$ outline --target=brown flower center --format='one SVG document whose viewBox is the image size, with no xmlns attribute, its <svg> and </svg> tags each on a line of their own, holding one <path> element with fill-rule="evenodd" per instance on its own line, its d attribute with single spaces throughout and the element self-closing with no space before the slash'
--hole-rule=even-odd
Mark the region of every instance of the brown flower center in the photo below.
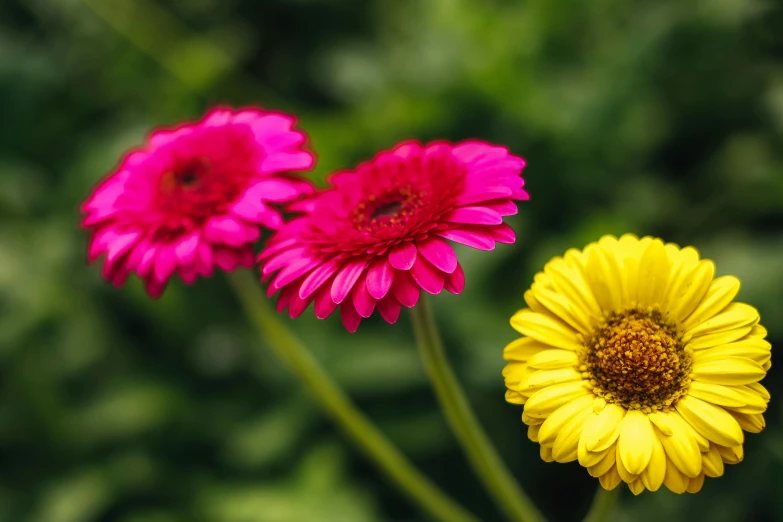
<svg viewBox="0 0 783 522">
<path fill-rule="evenodd" d="M 369 195 L 365 201 L 360 203 L 354 211 L 353 220 L 359 230 L 364 231 L 370 231 L 385 228 L 392 228 L 404 226 L 412 215 L 421 207 L 424 194 L 420 192 L 414 192 L 409 187 L 376 195 Z"/>
<path fill-rule="evenodd" d="M 584 348 L 580 355 L 582 376 L 589 381 L 594 393 L 610 403 L 617 403 L 628 409 L 638 409 L 647 413 L 659 410 L 666 410 L 687 391 L 692 362 L 692 351 L 684 347 L 676 326 L 668 322 L 657 309 L 634 308 L 620 312 L 611 312 L 584 342 Z"/>
</svg>

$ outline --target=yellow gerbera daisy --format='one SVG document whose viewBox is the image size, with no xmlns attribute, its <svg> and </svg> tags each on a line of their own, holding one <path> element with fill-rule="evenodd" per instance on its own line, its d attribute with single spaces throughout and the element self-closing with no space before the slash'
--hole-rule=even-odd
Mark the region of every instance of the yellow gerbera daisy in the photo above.
<svg viewBox="0 0 783 522">
<path fill-rule="evenodd" d="M 743 459 L 744 430 L 755 433 L 762 431 L 769 394 L 759 382 L 770 367 L 770 348 L 756 309 L 746 304 L 733 302 L 741 283 L 733 276 L 714 277 L 715 267 L 710 260 L 701 260 L 695 248 L 683 248 L 649 237 L 623 236 L 619 239 L 608 235 L 581 251 L 573 249 L 547 263 L 524 296 L 527 306 L 511 318 L 511 325 L 525 336 L 510 343 L 504 350 L 507 401 L 524 405 L 523 422 L 528 425 L 528 438 L 540 444 L 541 457 L 546 461 L 568 462 L 576 460 L 607 489 L 614 489 L 623 480 L 636 495 L 647 489 L 654 491 L 664 485 L 675 493 L 700 491 L 705 476 L 716 477 L 723 474 L 724 463 L 735 464 Z"/>
</svg>

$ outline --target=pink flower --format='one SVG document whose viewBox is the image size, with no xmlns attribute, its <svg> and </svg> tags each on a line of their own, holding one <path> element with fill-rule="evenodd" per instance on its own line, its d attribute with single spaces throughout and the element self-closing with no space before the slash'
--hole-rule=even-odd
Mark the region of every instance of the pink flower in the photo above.
<svg viewBox="0 0 783 522">
<path fill-rule="evenodd" d="M 158 130 L 151 135 L 143 147 L 127 154 L 115 172 L 101 183 L 81 208 L 86 216 L 81 224 L 93 232 L 87 254 L 91 263 L 104 254 L 103 276 L 119 288 L 133 271 L 144 280 L 147 291 L 152 297 L 159 297 L 175 271 L 187 284 L 193 283 L 197 276 L 211 276 L 215 265 L 228 272 L 239 266 L 252 267 L 254 260 L 252 243 L 260 238 L 260 226 L 276 229 L 282 225 L 281 215 L 272 205 L 291 201 L 312 191 L 311 185 L 303 180 L 287 176 L 283 172 L 310 168 L 315 158 L 301 147 L 307 138 L 304 133 L 292 129 L 294 117 L 252 108 L 235 111 L 219 108 L 211 111 L 199 122 L 182 124 L 171 130 Z"/>
<path fill-rule="evenodd" d="M 279 290 L 278 311 L 288 308 L 291 317 L 298 317 L 314 300 L 315 316 L 324 319 L 339 306 L 344 326 L 352 333 L 376 308 L 387 322 L 394 323 L 399 317 L 401 306 L 413 307 L 419 299 L 420 289 L 436 295 L 444 289 L 456 294 L 464 288 L 464 273 L 448 240 L 484 250 L 492 250 L 496 242 L 513 243 L 515 234 L 502 218 L 517 212 L 516 200 L 528 200 L 520 173 L 525 164 L 523 159 L 510 154 L 506 148 L 475 141 L 468 141 L 453 145 L 439 141 L 423 146 L 415 142 L 403 143 L 350 171 L 336 173 L 328 179 L 334 187 L 291 206 L 306 213 L 287 223 L 270 239 L 268 247 L 259 257 L 263 262 L 263 280 L 271 279 L 268 291 L 270 296 Z"/>
</svg>

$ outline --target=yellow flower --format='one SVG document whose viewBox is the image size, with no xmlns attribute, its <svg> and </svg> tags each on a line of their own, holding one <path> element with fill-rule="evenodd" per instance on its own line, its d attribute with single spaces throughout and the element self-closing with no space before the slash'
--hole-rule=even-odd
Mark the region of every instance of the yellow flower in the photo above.
<svg viewBox="0 0 783 522">
<path fill-rule="evenodd" d="M 617 487 L 622 480 L 636 495 L 647 489 L 654 491 L 664 485 L 675 493 L 700 491 L 705 476 L 717 477 L 723 474 L 724 463 L 735 464 L 743 460 L 744 431 L 755 433 L 762 431 L 769 394 L 759 382 L 770 367 L 770 348 L 756 308 L 733 301 L 741 285 L 734 276 L 714 277 L 715 267 L 710 260 L 701 260 L 695 248 L 682 248 L 653 238 L 625 235 L 618 239 L 608 235 L 581 251 L 573 249 L 547 263 L 524 296 L 528 306 L 511 317 L 512 327 L 525 336 L 508 344 L 503 357 L 509 361 L 504 370 L 508 402 L 524 405 L 523 422 L 528 425 L 528 438 L 540 444 L 541 457 L 546 461 L 568 462 L 576 460 L 608 490 Z"/>
</svg>

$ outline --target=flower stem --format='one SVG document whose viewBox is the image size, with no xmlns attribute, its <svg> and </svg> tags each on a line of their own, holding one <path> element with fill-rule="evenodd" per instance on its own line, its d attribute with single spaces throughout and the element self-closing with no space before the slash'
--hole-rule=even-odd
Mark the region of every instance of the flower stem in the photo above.
<svg viewBox="0 0 783 522">
<path fill-rule="evenodd" d="M 471 464 L 487 490 L 510 521 L 519 522 L 544 522 L 544 518 L 529 498 L 519 486 L 496 452 L 473 412 L 446 358 L 443 346 L 426 295 L 422 294 L 420 301 L 412 310 L 413 323 L 421 357 L 431 380 L 438 398 L 448 420 Z"/>
<path fill-rule="evenodd" d="M 605 522 L 619 499 L 620 493 L 620 488 L 609 491 L 599 485 L 589 511 L 584 519 L 584 522 Z"/>
<path fill-rule="evenodd" d="M 258 283 L 249 272 L 238 271 L 228 275 L 229 279 L 246 314 L 268 345 L 302 382 L 329 415 L 336 423 L 402 492 L 406 494 L 434 519 L 444 522 L 478 522 L 477 518 L 447 496 L 415 468 L 354 405 L 305 347 L 280 320 L 279 314 L 274 311 L 261 291 Z"/>
</svg>

